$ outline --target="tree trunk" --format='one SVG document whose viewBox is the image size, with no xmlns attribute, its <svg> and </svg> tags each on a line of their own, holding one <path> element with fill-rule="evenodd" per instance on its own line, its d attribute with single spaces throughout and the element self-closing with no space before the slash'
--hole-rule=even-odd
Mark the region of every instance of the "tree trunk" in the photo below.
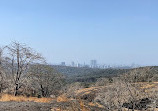
<svg viewBox="0 0 158 111">
<path fill-rule="evenodd" d="M 45 92 L 43 86 L 41 84 L 41 89 L 42 97 L 45 97 Z"/>
<path fill-rule="evenodd" d="M 19 85 L 17 83 L 16 85 L 14 93 L 14 96 L 17 96 L 18 94 Z"/>
</svg>

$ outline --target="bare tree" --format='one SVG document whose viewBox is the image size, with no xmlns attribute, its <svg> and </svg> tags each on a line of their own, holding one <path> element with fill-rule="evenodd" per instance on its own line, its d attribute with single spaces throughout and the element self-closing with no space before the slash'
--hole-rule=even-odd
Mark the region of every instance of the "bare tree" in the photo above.
<svg viewBox="0 0 158 111">
<path fill-rule="evenodd" d="M 34 51 L 29 47 L 28 47 L 24 44 L 23 44 L 16 42 L 12 42 L 12 44 L 8 46 L 5 47 L 7 48 L 5 48 L 7 52 L 6 53 L 6 57 L 7 55 L 6 59 L 8 63 L 9 67 L 8 67 L 11 74 L 12 81 L 15 83 L 13 83 L 14 87 L 14 95 L 16 96 L 18 93 L 18 91 L 21 87 L 25 77 L 26 77 L 29 72 L 28 72 L 30 65 L 40 61 L 43 61 L 44 60 L 42 56 L 38 53 L 37 53 Z"/>
<path fill-rule="evenodd" d="M 2 46 L 0 49 L 0 93 L 2 93 L 2 91 L 6 88 L 7 88 L 6 74 L 4 70 L 4 63 L 3 65 L 4 61 L 3 52 L 4 48 Z"/>
<path fill-rule="evenodd" d="M 57 94 L 62 85 L 64 77 L 61 74 L 54 70 L 54 68 L 52 66 L 44 64 L 34 64 L 33 66 L 32 64 L 31 71 L 30 70 L 31 74 L 30 77 L 32 78 L 34 86 L 37 87 L 34 89 L 39 89 L 40 92 L 43 97 L 47 97 L 51 95 L 53 93 L 55 95 Z"/>
</svg>

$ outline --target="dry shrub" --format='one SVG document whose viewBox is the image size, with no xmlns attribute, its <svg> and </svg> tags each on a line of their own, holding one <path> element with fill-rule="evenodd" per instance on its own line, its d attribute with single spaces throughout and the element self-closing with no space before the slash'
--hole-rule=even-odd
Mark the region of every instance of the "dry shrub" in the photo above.
<svg viewBox="0 0 158 111">
<path fill-rule="evenodd" d="M 70 106 L 67 111 L 90 111 L 90 109 L 86 106 L 84 101 L 80 100 L 75 101 L 77 102 L 71 102 Z"/>
<path fill-rule="evenodd" d="M 123 81 L 121 80 L 115 80 L 112 84 L 104 88 L 100 91 L 95 99 L 95 102 L 99 102 L 100 103 L 110 110 L 121 109 L 122 109 L 122 107 L 123 103 L 139 100 L 139 99 L 144 98 L 144 94 L 138 89 L 131 84 Z"/>
<path fill-rule="evenodd" d="M 39 102 L 44 103 L 48 103 L 52 101 L 52 98 L 42 98 L 30 97 L 20 96 L 16 96 L 5 94 L 3 94 L 0 99 L 0 101 L 15 101 L 19 102 L 28 101 Z"/>
<path fill-rule="evenodd" d="M 99 78 L 95 84 L 94 86 L 105 86 L 109 85 L 110 81 L 109 82 L 109 78 Z"/>
<path fill-rule="evenodd" d="M 82 87 L 81 83 L 77 82 L 76 83 L 70 84 L 63 88 L 63 93 L 65 93 L 65 95 L 69 98 L 75 98 L 76 96 L 76 91 L 81 90 L 79 89 L 83 89 L 83 85 Z"/>
</svg>

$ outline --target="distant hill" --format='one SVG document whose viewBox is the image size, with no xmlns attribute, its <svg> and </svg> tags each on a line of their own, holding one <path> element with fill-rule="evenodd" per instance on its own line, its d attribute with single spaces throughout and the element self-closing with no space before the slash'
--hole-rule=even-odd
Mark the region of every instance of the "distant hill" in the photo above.
<svg viewBox="0 0 158 111">
<path fill-rule="evenodd" d="M 134 71 L 135 69 L 141 72 L 142 71 L 146 68 L 147 68 L 151 71 L 147 71 L 150 72 L 148 73 L 155 74 L 155 71 L 158 71 L 158 66 L 152 66 L 144 67 L 129 69 L 118 69 L 118 68 L 116 69 L 112 68 L 106 69 L 102 69 L 82 67 L 73 67 L 65 66 L 53 65 L 53 69 L 54 68 L 59 72 L 66 76 L 66 79 L 70 82 L 85 82 L 83 83 L 88 82 L 86 83 L 96 82 L 98 78 L 104 78 L 102 77 L 112 78 L 112 77 L 120 75 L 126 73 Z"/>
<path fill-rule="evenodd" d="M 66 79 L 72 82 L 95 82 L 98 78 L 105 77 L 111 77 L 119 75 L 125 73 L 127 71 L 129 71 L 129 69 L 99 69 L 95 68 L 79 67 L 80 68 L 76 67 L 62 66 L 57 65 L 53 65 L 53 69 L 54 68 L 59 72 L 66 76 L 68 78 Z"/>
</svg>

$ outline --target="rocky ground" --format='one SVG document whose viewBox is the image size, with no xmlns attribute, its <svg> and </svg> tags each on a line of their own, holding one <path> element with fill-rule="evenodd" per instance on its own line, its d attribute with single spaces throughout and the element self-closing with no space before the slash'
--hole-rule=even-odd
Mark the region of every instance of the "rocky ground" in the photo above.
<svg viewBox="0 0 158 111">
<path fill-rule="evenodd" d="M 81 111 L 81 109 L 80 109 L 81 107 L 76 107 L 79 106 L 75 104 L 74 103 L 72 107 L 72 102 L 68 101 L 70 102 L 64 102 L 56 103 L 58 102 L 48 103 L 44 103 L 28 102 L 17 102 L 11 101 L 9 102 L 0 102 L 0 111 L 60 111 L 58 110 L 63 111 Z M 106 111 L 101 108 L 93 107 L 90 108 L 86 107 L 89 109 L 86 109 L 84 108 L 85 111 Z"/>
<path fill-rule="evenodd" d="M 51 104 L 49 103 L 43 103 L 29 102 L 16 102 L 10 101 L 12 102 L 0 102 L 0 111 L 51 111 Z"/>
</svg>

